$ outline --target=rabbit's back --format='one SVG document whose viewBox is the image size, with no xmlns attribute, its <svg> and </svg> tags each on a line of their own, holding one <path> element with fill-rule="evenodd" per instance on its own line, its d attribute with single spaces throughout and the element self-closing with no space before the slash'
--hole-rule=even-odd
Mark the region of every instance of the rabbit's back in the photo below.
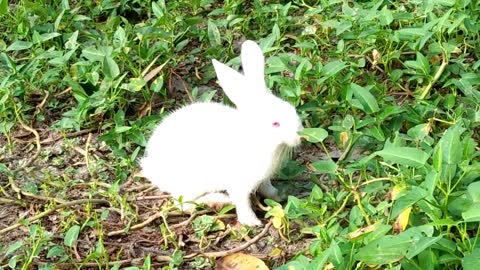
<svg viewBox="0 0 480 270">
<path fill-rule="evenodd" d="M 162 190 L 177 195 L 185 195 L 200 194 L 204 192 L 228 189 L 233 184 L 229 178 L 239 174 L 239 166 L 248 166 L 249 144 L 250 132 L 241 126 L 246 122 L 240 118 L 236 109 L 218 103 L 196 103 L 180 109 L 167 116 L 155 130 L 147 146 L 147 155 L 141 161 L 142 171 L 145 176 Z"/>
</svg>

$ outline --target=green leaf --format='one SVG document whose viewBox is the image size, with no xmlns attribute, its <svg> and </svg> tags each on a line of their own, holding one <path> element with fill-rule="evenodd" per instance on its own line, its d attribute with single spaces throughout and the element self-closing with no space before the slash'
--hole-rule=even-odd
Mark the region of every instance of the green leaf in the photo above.
<svg viewBox="0 0 480 270">
<path fill-rule="evenodd" d="M 148 270 L 151 269 L 151 258 L 150 254 L 148 254 L 144 261 L 143 268 L 144 270 Z"/>
<path fill-rule="evenodd" d="M 375 154 L 381 156 L 384 160 L 402 165 L 416 167 L 416 168 L 424 166 L 429 156 L 428 154 L 421 150 L 416 148 L 408 147 L 389 147 L 380 151 L 375 152 Z"/>
<path fill-rule="evenodd" d="M 9 246 L 7 250 L 6 251 L 5 255 L 8 256 L 12 254 L 21 247 L 22 247 L 24 243 L 22 242 L 24 241 L 17 241 L 15 242 L 10 245 Z"/>
<path fill-rule="evenodd" d="M 462 265 L 464 270 L 477 270 L 480 264 L 480 248 L 475 248 L 470 254 L 466 254 L 463 258 L 462 261 Z"/>
<path fill-rule="evenodd" d="M 0 0 L 0 15 L 1 15 L 5 14 L 8 10 L 8 0 Z"/>
<path fill-rule="evenodd" d="M 392 263 L 401 260 L 405 255 L 407 250 L 415 241 L 405 237 L 387 235 L 365 246 L 361 247 L 358 251 L 354 256 L 354 259 L 358 260 L 370 265 L 380 265 Z"/>
<path fill-rule="evenodd" d="M 463 218 L 465 222 L 480 222 L 480 203 L 478 202 L 471 204 L 468 209 L 469 210 L 462 212 L 462 218 Z"/>
<path fill-rule="evenodd" d="M 211 20 L 208 20 L 207 29 L 208 36 L 210 44 L 213 47 L 220 45 L 221 45 L 221 40 L 220 33 L 218 29 L 216 24 Z"/>
<path fill-rule="evenodd" d="M 312 163 L 311 162 L 311 167 L 315 169 L 315 172 L 322 173 L 335 173 L 337 169 L 337 164 L 332 160 L 319 160 Z"/>
<path fill-rule="evenodd" d="M 467 188 L 469 194 L 472 199 L 473 202 L 480 202 L 480 181 L 479 181 L 469 184 L 469 186 Z"/>
<path fill-rule="evenodd" d="M 76 243 L 80 231 L 80 227 L 79 225 L 75 225 L 71 227 L 67 232 L 64 239 L 64 244 L 69 247 L 73 247 Z"/>
<path fill-rule="evenodd" d="M 54 33 L 45 33 L 40 35 L 40 38 L 41 42 L 44 42 L 59 36 L 61 36 L 61 34 L 56 32 L 52 32 Z"/>
<path fill-rule="evenodd" d="M 407 132 L 408 135 L 417 141 L 422 140 L 428 135 L 431 130 L 431 127 L 429 123 L 424 123 L 426 124 L 419 124 L 409 129 Z"/>
<path fill-rule="evenodd" d="M 336 74 L 342 70 L 346 67 L 346 63 L 342 61 L 338 60 L 330 62 L 323 67 L 321 71 L 323 75 L 324 76 L 328 78 Z"/>
<path fill-rule="evenodd" d="M 329 258 L 329 260 L 335 265 L 341 265 L 344 259 L 342 255 L 342 253 L 339 246 L 334 239 L 332 241 L 329 248 L 330 250 L 331 248 L 331 252 Z"/>
<path fill-rule="evenodd" d="M 461 160 L 463 151 L 462 142 L 460 138 L 461 135 L 465 129 L 461 127 L 461 126 L 457 124 L 447 129 L 447 130 L 436 146 L 441 148 L 442 160 L 443 163 L 452 164 L 458 164 Z"/>
<path fill-rule="evenodd" d="M 156 18 L 159 19 L 163 17 L 165 12 L 164 11 L 164 10 L 160 5 L 155 2 L 152 1 L 152 10 Z"/>
<path fill-rule="evenodd" d="M 426 36 L 428 32 L 426 29 L 420 28 L 403 28 L 396 31 L 399 35 L 401 40 L 408 39 L 412 39 L 421 37 Z"/>
<path fill-rule="evenodd" d="M 84 57 L 90 61 L 94 62 L 97 61 L 103 61 L 104 57 L 105 59 L 105 54 L 99 50 L 94 47 L 89 47 L 82 50 L 82 57 Z"/>
<path fill-rule="evenodd" d="M 366 113 L 374 113 L 379 111 L 379 107 L 377 102 L 374 96 L 365 88 L 357 84 L 353 83 L 350 84 L 350 89 L 352 90 L 353 94 L 359 101 L 362 105 L 363 109 Z"/>
<path fill-rule="evenodd" d="M 124 29 L 120 26 L 118 26 L 116 31 L 115 31 L 113 39 L 113 43 L 114 47 L 119 48 L 124 48 L 127 42 L 126 33 Z"/>
<path fill-rule="evenodd" d="M 411 259 L 431 246 L 436 243 L 441 239 L 443 238 L 443 234 L 435 237 L 423 237 L 408 248 L 406 255 L 406 258 Z"/>
<path fill-rule="evenodd" d="M 321 128 L 304 128 L 299 134 L 308 141 L 314 143 L 318 143 L 323 141 L 328 135 L 328 133 L 325 129 Z"/>
<path fill-rule="evenodd" d="M 103 71 L 105 75 L 111 79 L 115 79 L 120 73 L 119 68 L 117 64 L 113 59 L 112 57 L 105 56 L 103 62 Z"/>
<path fill-rule="evenodd" d="M 393 22 L 393 17 L 392 12 L 388 9 L 387 5 L 385 5 L 380 12 L 379 20 L 381 25 L 388 25 Z"/>
<path fill-rule="evenodd" d="M 23 41 L 17 40 L 9 46 L 6 50 L 7 51 L 16 51 L 25 50 L 31 48 L 33 44 L 32 42 Z"/>
<path fill-rule="evenodd" d="M 412 186 L 411 188 L 406 191 L 406 194 L 397 199 L 394 203 L 391 214 L 392 217 L 395 218 L 402 212 L 406 209 L 427 196 L 428 192 L 424 189 L 416 186 Z"/>
<path fill-rule="evenodd" d="M 65 255 L 65 251 L 64 247 L 56 245 L 52 247 L 48 250 L 47 257 L 49 259 L 55 257 L 57 257 Z"/>
</svg>

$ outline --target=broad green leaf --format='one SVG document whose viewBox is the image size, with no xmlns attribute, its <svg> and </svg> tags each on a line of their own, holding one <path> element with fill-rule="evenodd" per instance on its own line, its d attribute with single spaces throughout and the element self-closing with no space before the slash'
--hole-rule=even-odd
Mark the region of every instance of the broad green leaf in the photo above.
<svg viewBox="0 0 480 270">
<path fill-rule="evenodd" d="M 22 247 L 24 243 L 22 242 L 24 241 L 17 241 L 13 243 L 14 244 L 9 245 L 8 249 L 6 251 L 5 255 L 8 256 L 10 255 L 21 247 Z"/>
<path fill-rule="evenodd" d="M 342 61 L 338 60 L 330 62 L 323 67 L 322 70 L 321 69 L 323 75 L 328 78 L 334 75 L 346 67 L 346 63 Z"/>
<path fill-rule="evenodd" d="M 469 194 L 472 199 L 473 202 L 480 202 L 480 181 L 479 181 L 469 184 L 469 186 L 467 188 Z"/>
<path fill-rule="evenodd" d="M 403 28 L 396 31 L 399 35 L 401 40 L 406 39 L 412 39 L 421 37 L 427 35 L 428 31 L 426 29 L 420 28 Z"/>
<path fill-rule="evenodd" d="M 405 256 L 407 249 L 415 242 L 411 239 L 406 237 L 387 235 L 365 246 L 361 247 L 358 251 L 354 256 L 354 259 L 358 260 L 370 265 L 380 265 L 392 263 L 400 260 Z"/>
<path fill-rule="evenodd" d="M 332 241 L 329 248 L 330 250 L 331 248 L 331 254 L 330 252 L 329 260 L 335 265 L 339 265 L 343 262 L 344 258 L 343 259 L 342 253 L 339 246 L 334 239 Z"/>
<path fill-rule="evenodd" d="M 65 255 L 65 251 L 64 247 L 56 245 L 52 247 L 48 250 L 47 257 L 49 259 L 51 258 Z"/>
<path fill-rule="evenodd" d="M 212 47 L 216 46 L 221 45 L 221 40 L 220 33 L 218 29 L 216 24 L 211 20 L 208 20 L 207 27 L 207 31 L 210 44 Z"/>
<path fill-rule="evenodd" d="M 117 29 L 114 34 L 113 41 L 113 46 L 117 48 L 121 48 L 125 47 L 126 43 L 127 43 L 126 34 L 125 30 L 120 26 L 118 26 Z"/>
<path fill-rule="evenodd" d="M 422 53 L 418 52 L 417 53 L 416 55 L 417 59 L 416 61 L 420 64 L 419 65 L 422 71 L 425 75 L 429 75 L 430 73 L 430 64 L 427 59 Z"/>
<path fill-rule="evenodd" d="M 419 265 L 422 270 L 432 270 L 439 269 L 440 264 L 439 263 L 437 256 L 438 252 L 434 252 L 432 248 L 428 248 L 423 251 L 419 253 L 417 257 L 419 262 Z"/>
<path fill-rule="evenodd" d="M 266 74 L 270 74 L 275 73 L 282 72 L 288 68 L 287 66 L 280 57 L 276 56 L 272 56 L 267 59 L 266 70 Z"/>
<path fill-rule="evenodd" d="M 119 68 L 117 64 L 113 59 L 112 57 L 105 56 L 103 62 L 103 71 L 105 75 L 111 79 L 115 79 L 120 73 Z"/>
<path fill-rule="evenodd" d="M 84 57 L 90 61 L 94 62 L 97 61 L 103 61 L 104 57 L 105 59 L 105 54 L 101 51 L 94 47 L 89 47 L 82 50 L 82 57 Z"/>
<path fill-rule="evenodd" d="M 321 128 L 304 128 L 299 134 L 308 141 L 314 143 L 318 143 L 323 141 L 328 135 L 328 133 L 325 129 Z"/>
<path fill-rule="evenodd" d="M 337 169 L 337 164 L 333 161 L 329 159 L 330 160 L 319 160 L 312 163 L 311 162 L 311 167 L 316 171 L 314 172 L 323 173 L 335 173 Z"/>
<path fill-rule="evenodd" d="M 379 20 L 381 25 L 388 25 L 393 22 L 393 17 L 392 12 L 388 9 L 387 5 L 385 5 L 380 12 L 379 16 Z"/>
<path fill-rule="evenodd" d="M 467 210 L 463 212 L 462 211 L 462 216 L 465 222 L 480 222 L 480 202 L 476 202 L 476 203 L 471 204 Z"/>
<path fill-rule="evenodd" d="M 67 232 L 64 239 L 64 244 L 69 247 L 73 247 L 76 243 L 80 231 L 80 227 L 79 225 L 75 225 L 71 227 Z"/>
<path fill-rule="evenodd" d="M 422 188 L 415 186 L 413 186 L 409 189 L 404 190 L 404 193 L 406 190 L 406 194 L 402 196 L 395 200 L 394 204 L 392 209 L 391 216 L 395 218 L 402 212 L 406 209 L 410 207 L 417 202 L 427 196 L 427 191 Z"/>
<path fill-rule="evenodd" d="M 424 166 L 429 156 L 428 154 L 421 150 L 416 148 L 408 147 L 389 147 L 380 151 L 375 152 L 375 154 L 381 156 L 386 161 L 396 163 L 402 165 L 416 167 L 420 167 Z"/>
<path fill-rule="evenodd" d="M 417 141 L 422 140 L 429 134 L 431 130 L 431 126 L 430 123 L 426 123 L 424 124 L 419 124 L 409 129 L 407 132 L 408 135 Z"/>
<path fill-rule="evenodd" d="M 163 17 L 164 15 L 164 9 L 160 6 L 162 5 L 157 4 L 156 2 L 152 1 L 152 10 L 156 18 L 159 19 Z"/>
<path fill-rule="evenodd" d="M 465 255 L 462 260 L 462 265 L 464 270 L 476 270 L 479 268 L 480 262 L 480 248 L 476 248 L 470 253 Z"/>
<path fill-rule="evenodd" d="M 25 50 L 31 48 L 33 44 L 32 42 L 23 41 L 17 40 L 9 46 L 6 50 L 7 51 L 16 51 Z"/>
<path fill-rule="evenodd" d="M 437 147 L 441 147 L 442 161 L 443 163 L 452 164 L 458 164 L 461 160 L 463 151 L 462 142 L 460 138 L 461 135 L 465 129 L 457 124 L 447 129 L 447 130 L 439 141 Z"/>
<path fill-rule="evenodd" d="M 52 32 L 54 33 L 45 33 L 40 35 L 40 40 L 43 42 L 47 41 L 56 37 L 61 36 L 61 34 L 56 32 Z"/>
<path fill-rule="evenodd" d="M 417 255 L 421 252 L 430 247 L 441 239 L 443 238 L 443 234 L 435 237 L 423 237 L 421 238 L 411 246 L 408 249 L 406 254 L 406 258 L 411 259 Z"/>
<path fill-rule="evenodd" d="M 379 111 L 379 107 L 377 102 L 374 96 L 365 88 L 357 84 L 353 83 L 350 84 L 350 89 L 352 90 L 353 94 L 359 101 L 362 105 L 363 109 L 366 113 L 374 113 Z"/>
<path fill-rule="evenodd" d="M 78 30 L 74 32 L 73 32 L 69 38 L 68 39 L 64 46 L 66 50 L 72 50 L 72 52 L 78 47 L 78 43 L 77 42 L 79 32 Z"/>
</svg>

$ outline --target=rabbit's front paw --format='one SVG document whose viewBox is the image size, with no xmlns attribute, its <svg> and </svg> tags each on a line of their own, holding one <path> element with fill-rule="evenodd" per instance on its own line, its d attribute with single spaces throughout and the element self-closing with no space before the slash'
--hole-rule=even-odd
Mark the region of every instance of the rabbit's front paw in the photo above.
<svg viewBox="0 0 480 270">
<path fill-rule="evenodd" d="M 255 216 L 238 216 L 238 220 L 242 225 L 251 226 L 260 226 L 264 224 Z"/>
</svg>

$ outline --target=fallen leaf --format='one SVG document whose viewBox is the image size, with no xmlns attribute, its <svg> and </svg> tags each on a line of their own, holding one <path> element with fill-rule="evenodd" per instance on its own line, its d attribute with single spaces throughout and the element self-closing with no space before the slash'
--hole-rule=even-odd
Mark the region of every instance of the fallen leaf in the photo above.
<svg viewBox="0 0 480 270">
<path fill-rule="evenodd" d="M 236 253 L 227 256 L 217 261 L 216 265 L 215 270 L 269 270 L 265 263 L 260 259 L 254 256 L 242 253 Z"/>
</svg>

